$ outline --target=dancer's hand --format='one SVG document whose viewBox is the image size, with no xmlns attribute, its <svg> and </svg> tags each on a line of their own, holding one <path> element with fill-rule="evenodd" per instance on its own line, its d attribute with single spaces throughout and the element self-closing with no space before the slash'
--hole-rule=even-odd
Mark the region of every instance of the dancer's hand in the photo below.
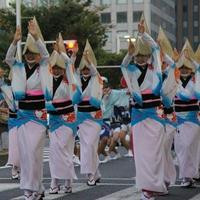
<svg viewBox="0 0 200 200">
<path fill-rule="evenodd" d="M 133 43 L 129 37 L 129 42 L 128 51 L 129 55 L 133 55 L 135 51 L 135 47 Z"/>
<path fill-rule="evenodd" d="M 143 34 L 145 31 L 144 20 L 142 20 L 138 25 L 138 32 Z"/>
<path fill-rule="evenodd" d="M 36 40 L 40 39 L 39 38 L 36 26 L 35 22 L 32 20 L 30 20 L 28 24 L 28 28 L 29 32 L 34 38 Z"/>
<path fill-rule="evenodd" d="M 14 36 L 13 43 L 16 45 L 19 40 L 21 40 L 21 28 L 18 26 L 17 25 L 16 31 Z"/>
</svg>

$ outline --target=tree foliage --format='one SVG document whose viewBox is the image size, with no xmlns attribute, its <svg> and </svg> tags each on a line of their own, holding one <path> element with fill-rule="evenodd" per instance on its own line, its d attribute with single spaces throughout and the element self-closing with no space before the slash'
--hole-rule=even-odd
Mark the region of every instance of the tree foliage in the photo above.
<svg viewBox="0 0 200 200">
<path fill-rule="evenodd" d="M 102 49 L 98 49 L 96 54 L 97 56 L 98 64 L 99 66 L 110 65 L 120 66 L 123 59 L 126 53 L 126 51 L 121 51 L 120 54 L 106 52 Z M 103 68 L 99 67 L 98 70 L 102 76 L 105 76 L 108 80 L 110 84 L 113 88 L 119 88 L 120 80 L 122 76 L 121 69 L 119 68 Z"/>
<path fill-rule="evenodd" d="M 106 40 L 106 34 L 105 36 L 106 27 L 101 24 L 98 13 L 102 8 L 98 7 L 91 9 L 91 0 L 82 1 L 80 0 L 60 0 L 55 4 L 51 4 L 47 6 L 47 1 L 43 0 L 41 6 L 35 7 L 29 7 L 23 4 L 21 9 L 22 15 L 22 41 L 26 41 L 27 32 L 27 28 L 28 22 L 31 18 L 35 16 L 38 22 L 42 32 L 44 39 L 47 41 L 55 40 L 59 32 L 61 32 L 64 39 L 74 39 L 78 40 L 79 48 L 79 52 L 77 58 L 76 66 L 78 66 L 85 45 L 86 39 L 88 39 L 94 51 L 98 61 L 98 65 L 119 65 L 123 58 L 123 53 L 119 55 L 114 54 L 105 52 L 102 48 L 105 44 Z M 9 9 L 4 9 L 0 10 L 0 38 L 1 36 L 0 43 L 0 62 L 1 66 L 4 66 L 3 60 L 5 59 L 5 55 L 8 47 L 13 37 L 16 28 L 15 3 L 13 3 Z M 106 70 L 102 73 L 109 75 L 111 72 L 111 70 Z M 48 47 L 51 53 L 51 47 Z"/>
<path fill-rule="evenodd" d="M 48 41 L 55 40 L 59 32 L 61 32 L 64 39 L 77 39 L 78 41 L 80 52 L 82 52 L 87 38 L 90 41 L 91 45 L 94 49 L 103 47 L 102 46 L 106 43 L 105 27 L 100 23 L 99 16 L 96 9 L 94 10 L 89 9 L 90 1 L 87 1 L 87 3 L 81 3 L 75 0 L 63 0 L 58 4 L 48 6 L 30 7 L 22 6 L 22 28 L 23 40 L 24 42 L 27 35 L 27 25 L 29 20 L 34 16 L 35 16 L 39 24 L 43 34 L 44 39 Z M 13 4 L 11 9 L 1 10 L 0 15 L 0 26 L 2 30 L 8 33 L 14 33 L 16 25 L 15 22 L 15 4 Z"/>
</svg>

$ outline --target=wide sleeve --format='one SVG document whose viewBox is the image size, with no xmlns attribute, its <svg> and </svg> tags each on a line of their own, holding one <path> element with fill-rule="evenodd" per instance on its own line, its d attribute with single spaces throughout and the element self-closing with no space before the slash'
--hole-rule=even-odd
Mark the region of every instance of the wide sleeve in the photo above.
<svg viewBox="0 0 200 200">
<path fill-rule="evenodd" d="M 78 103 L 80 99 L 80 95 L 81 95 L 80 89 L 77 82 L 75 69 L 74 66 L 74 61 L 75 63 L 74 59 L 68 57 L 68 55 L 66 53 L 62 52 L 61 55 L 63 58 L 65 62 L 66 68 L 66 76 L 69 84 L 70 94 L 73 104 L 74 104 Z M 77 100 L 78 98 L 79 100 Z"/>
<path fill-rule="evenodd" d="M 92 81 L 91 84 L 91 95 L 89 101 L 91 105 L 95 107 L 100 108 L 101 103 L 103 94 L 103 82 L 100 75 L 99 76 L 99 72 L 97 75 L 92 77 L 91 80 Z"/>
<path fill-rule="evenodd" d="M 41 39 L 37 39 L 39 40 L 35 41 L 35 43 L 37 47 L 39 50 L 41 58 L 40 63 L 44 63 L 42 62 L 48 63 L 49 55 L 49 54 L 45 45 L 42 41 Z"/>
<path fill-rule="evenodd" d="M 53 99 L 53 77 L 51 69 L 49 63 L 49 54 L 44 43 L 40 40 L 42 39 L 38 39 L 35 43 L 38 49 L 39 49 L 40 55 L 41 56 L 39 72 L 42 89 L 46 102 L 45 102 L 47 110 L 55 110 L 52 103 Z"/>
<path fill-rule="evenodd" d="M 92 63 L 88 65 L 88 67 L 90 70 L 91 77 L 92 76 L 96 76 L 98 73 L 96 66 Z"/>
<path fill-rule="evenodd" d="M 11 44 L 7 52 L 5 62 L 6 60 L 6 62 L 11 68 L 13 66 L 16 60 L 15 56 L 17 48 L 17 46 L 12 43 Z"/>
<path fill-rule="evenodd" d="M 164 60 L 168 65 L 167 71 L 166 69 L 165 72 L 164 72 L 166 76 L 165 80 L 164 80 L 162 85 L 161 92 L 162 101 L 165 107 L 168 108 L 172 105 L 173 101 L 177 91 L 178 85 L 177 81 L 176 80 L 175 73 L 176 65 L 172 58 L 165 54 L 164 56 Z"/>
<path fill-rule="evenodd" d="M 1 87 L 2 95 L 7 104 L 10 110 L 11 109 L 12 111 L 16 111 L 16 108 L 14 99 L 11 87 L 5 84 L 4 83 Z"/>
<path fill-rule="evenodd" d="M 152 90 L 153 94 L 158 95 L 160 95 L 162 84 L 162 76 L 161 63 L 160 50 L 159 46 L 153 39 L 150 35 L 145 32 L 143 34 L 139 33 L 139 36 L 141 36 L 142 40 L 147 43 L 150 47 L 152 52 L 151 61 L 151 63 L 153 67 L 153 73 L 154 71 L 152 86 Z"/>
<path fill-rule="evenodd" d="M 200 64 L 195 61 L 193 61 L 193 62 L 195 69 L 195 83 L 194 90 L 195 96 L 199 101 L 200 99 Z"/>
<path fill-rule="evenodd" d="M 135 64 L 129 64 L 131 61 L 133 56 L 128 54 L 124 57 L 124 58 L 120 67 L 124 78 L 128 87 L 129 91 L 131 95 L 134 99 L 139 105 L 142 105 L 142 97 L 139 85 L 138 84 L 138 80 L 137 82 L 138 77 L 137 72 L 138 70 Z"/>
<path fill-rule="evenodd" d="M 123 60 L 121 64 L 121 67 L 123 67 L 127 68 L 133 57 L 134 56 L 130 55 L 127 53 Z"/>
<path fill-rule="evenodd" d="M 26 75 L 25 68 L 23 63 L 16 60 L 15 56 L 17 48 L 17 46 L 13 43 L 12 43 L 9 48 L 7 52 L 5 61 L 10 67 L 12 71 L 12 83 L 11 81 L 12 90 L 14 94 L 16 100 L 19 100 L 24 98 L 25 97 L 26 87 Z"/>
</svg>

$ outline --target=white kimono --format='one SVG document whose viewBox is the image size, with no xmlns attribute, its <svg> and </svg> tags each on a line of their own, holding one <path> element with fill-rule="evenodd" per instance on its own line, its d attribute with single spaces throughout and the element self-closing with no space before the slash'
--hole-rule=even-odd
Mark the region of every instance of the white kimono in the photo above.
<svg viewBox="0 0 200 200">
<path fill-rule="evenodd" d="M 168 64 L 167 68 L 163 73 L 166 77 L 163 81 L 162 89 L 161 94 L 162 92 L 162 100 L 164 108 L 164 114 L 163 116 L 165 120 L 165 132 L 166 130 L 164 142 L 165 156 L 165 181 L 168 185 L 171 184 L 175 184 L 176 178 L 176 171 L 171 151 L 172 146 L 176 132 L 177 128 L 177 123 L 173 102 L 174 104 L 174 99 L 177 89 L 178 84 L 175 77 L 175 69 L 176 65 L 174 61 L 166 54 L 164 56 L 164 61 Z"/>
<path fill-rule="evenodd" d="M 196 69 L 195 76 L 191 77 L 184 88 L 182 85 L 182 83 L 180 80 L 177 92 L 175 102 L 175 109 L 178 119 L 178 132 L 175 137 L 175 150 L 177 155 L 179 166 L 179 178 L 199 178 L 199 162 L 200 158 L 199 153 L 200 130 L 199 111 L 199 92 L 198 88 L 200 87 L 199 82 L 199 75 L 200 66 L 196 63 Z"/>
<path fill-rule="evenodd" d="M 97 151 L 99 140 L 99 135 L 101 130 L 102 120 L 102 112 L 100 108 L 103 89 L 103 83 L 99 74 L 97 71 L 95 66 L 89 65 L 90 69 L 91 77 L 87 86 L 83 92 L 82 89 L 81 76 L 79 70 L 76 74 L 76 77 L 79 88 L 79 93 L 76 94 L 74 100 L 78 103 L 77 107 L 78 111 L 77 113 L 79 128 L 81 152 L 81 174 L 90 174 L 94 175 L 98 172 L 99 160 L 98 156 Z"/>
<path fill-rule="evenodd" d="M 14 99 L 12 91 L 10 86 L 6 85 L 3 81 L 0 87 L 2 96 L 5 100 L 9 108 L 9 118 L 8 122 L 9 136 L 9 144 L 8 151 L 9 149 L 7 165 L 10 165 L 14 167 L 14 166 L 20 168 L 19 153 L 19 147 L 17 137 L 17 127 L 18 123 L 17 116 L 17 105 L 15 100 Z"/>
<path fill-rule="evenodd" d="M 50 66 L 43 66 L 40 71 L 43 89 L 45 95 L 47 112 L 49 113 L 49 125 L 50 133 L 49 131 L 50 145 L 50 159 L 49 163 L 50 167 L 51 177 L 55 179 L 72 179 L 76 178 L 73 162 L 74 143 L 75 141 L 74 136 L 76 133 L 76 117 L 72 100 L 73 94 L 75 91 L 75 82 L 72 81 L 74 75 L 71 70 L 72 65 L 71 61 L 66 54 L 62 53 L 62 57 L 66 60 L 66 78 L 62 76 L 58 78 L 59 83 L 55 91 L 54 90 L 55 85 L 53 74 L 51 73 Z"/>
<path fill-rule="evenodd" d="M 47 65 L 48 52 L 40 39 L 35 43 L 42 47 L 42 50 L 40 66 L 35 65 L 32 69 L 28 68 L 28 65 L 25 69 L 25 64 L 16 60 L 15 58 L 16 46 L 12 44 L 10 46 L 6 56 L 6 61 L 11 68 L 13 73 L 12 82 L 12 89 L 16 100 L 19 100 L 19 108 L 17 113 L 18 117 L 18 138 L 20 157 L 21 175 L 20 184 L 20 188 L 26 190 L 35 191 L 40 193 L 43 189 L 41 181 L 42 181 L 43 171 L 43 148 L 45 139 L 46 129 L 46 111 L 44 110 L 45 104 L 41 86 L 39 72 L 41 65 Z"/>
<path fill-rule="evenodd" d="M 148 34 L 144 33 L 141 38 L 145 41 L 148 42 L 151 47 L 152 51 L 152 57 L 147 67 L 145 75 L 142 82 L 138 83 L 139 78 L 142 73 L 140 69 L 135 65 L 128 65 L 131 60 L 131 56 L 126 56 L 122 63 L 121 69 L 129 89 L 134 100 L 135 104 L 132 109 L 132 115 L 131 119 L 132 123 L 132 132 L 134 140 L 134 150 L 136 170 L 136 185 L 138 189 L 140 189 L 157 192 L 166 192 L 165 177 L 165 157 L 164 159 L 165 151 L 164 147 L 165 137 L 165 129 L 164 127 L 165 123 L 162 117 L 163 111 L 164 110 L 160 109 L 161 103 L 161 96 L 162 79 L 161 70 L 160 51 L 158 46 Z"/>
</svg>

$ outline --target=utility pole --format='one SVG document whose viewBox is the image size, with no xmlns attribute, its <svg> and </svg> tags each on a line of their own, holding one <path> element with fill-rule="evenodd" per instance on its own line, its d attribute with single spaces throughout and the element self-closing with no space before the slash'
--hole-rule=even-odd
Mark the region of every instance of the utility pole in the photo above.
<svg viewBox="0 0 200 200">
<path fill-rule="evenodd" d="M 21 30 L 21 0 L 16 0 L 16 26 L 19 26 Z M 21 45 L 21 41 L 22 40 L 18 41 L 17 46 L 17 54 L 20 61 L 22 60 L 22 54 Z"/>
</svg>

